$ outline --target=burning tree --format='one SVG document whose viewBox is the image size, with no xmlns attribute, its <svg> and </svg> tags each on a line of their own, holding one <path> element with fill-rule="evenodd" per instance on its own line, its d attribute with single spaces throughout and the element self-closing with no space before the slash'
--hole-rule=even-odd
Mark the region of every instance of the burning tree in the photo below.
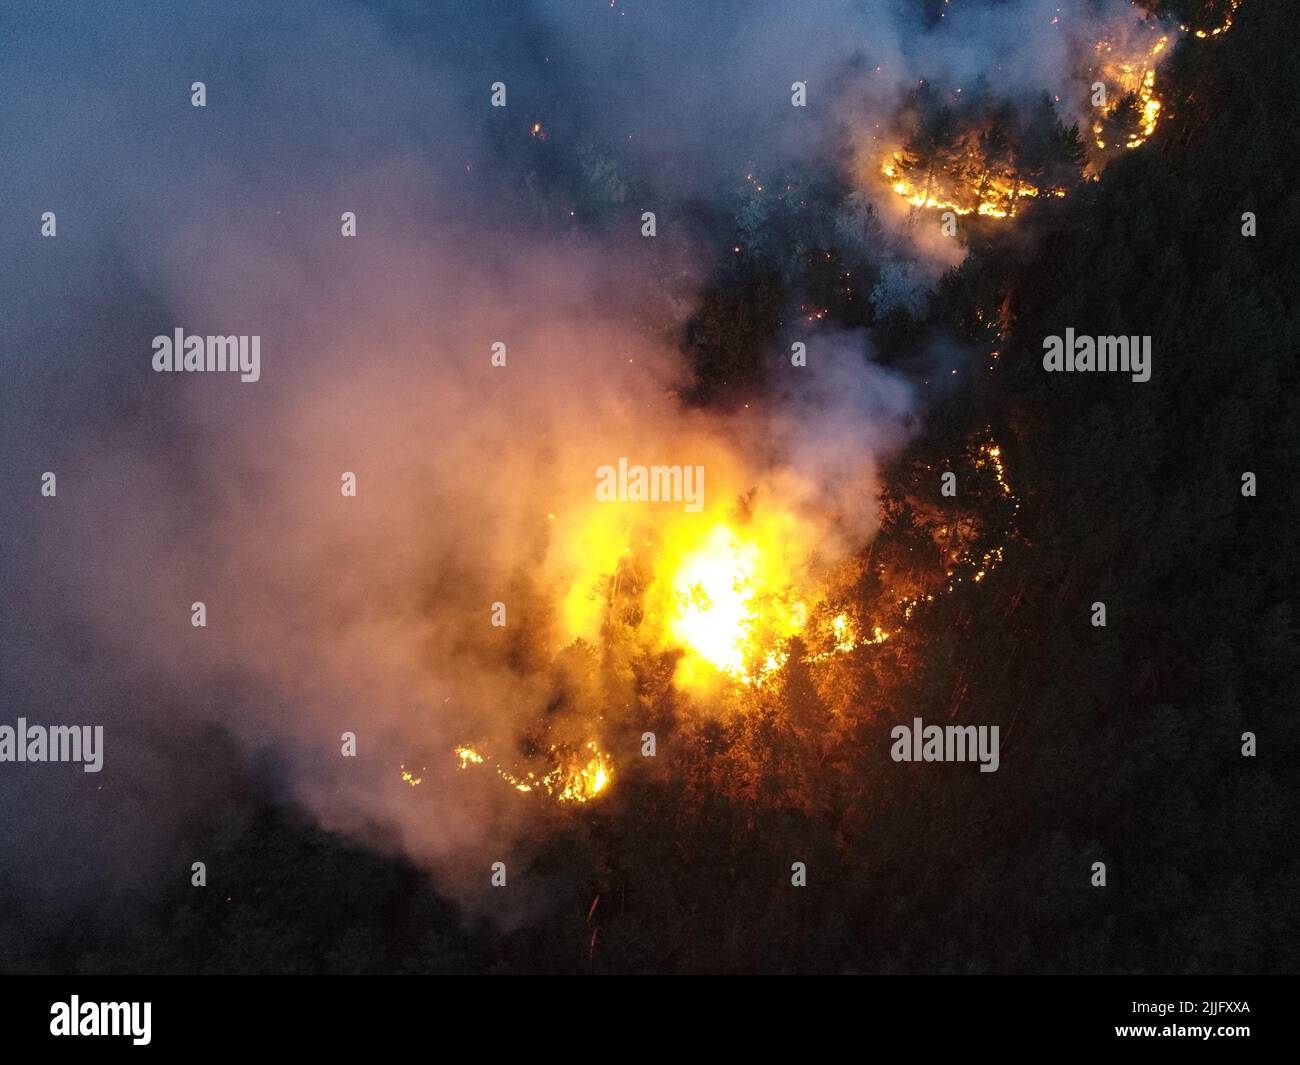
<svg viewBox="0 0 1300 1065">
<path fill-rule="evenodd" d="M 924 83 L 913 92 L 911 100 L 912 128 L 901 147 L 881 168 L 894 190 L 913 205 L 996 218 L 1014 216 L 1021 200 L 1046 195 L 1062 196 L 1081 176 L 1085 155 L 1077 127 L 1064 127 L 1056 116 L 1051 100 L 1045 96 L 1028 110 L 992 97 L 982 85 L 956 103 L 944 99 L 930 86 Z"/>
<path fill-rule="evenodd" d="M 1105 102 L 1100 104 L 1092 125 L 1093 146 L 1099 153 L 1139 147 L 1152 135 L 1159 121 L 1162 105 L 1156 93 L 1156 72 L 1158 63 L 1166 56 L 1170 35 L 1156 22 L 1146 22 L 1128 34 L 1097 42 L 1088 76 L 1090 83 L 1103 85 L 1108 95 Z"/>
</svg>

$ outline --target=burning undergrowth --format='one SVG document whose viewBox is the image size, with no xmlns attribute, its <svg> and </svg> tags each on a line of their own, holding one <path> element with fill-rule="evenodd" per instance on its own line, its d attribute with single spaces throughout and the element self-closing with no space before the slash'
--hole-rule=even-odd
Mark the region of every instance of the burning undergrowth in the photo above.
<svg viewBox="0 0 1300 1065">
<path fill-rule="evenodd" d="M 834 569 L 871 531 L 845 515 L 871 512 L 877 478 L 867 449 L 859 453 L 860 467 L 834 477 L 848 497 L 835 508 L 810 473 L 788 454 L 766 467 L 742 441 L 793 431 L 794 412 L 784 410 L 779 417 L 735 416 L 722 418 L 729 443 L 702 467 L 716 480 L 706 505 L 694 513 L 680 507 L 587 501 L 546 514 L 544 521 L 552 581 L 544 593 L 552 608 L 545 634 L 528 640 L 527 667 L 551 678 L 549 698 L 505 751 L 471 737 L 453 751 L 461 769 L 493 771 L 518 792 L 583 803 L 604 793 L 618 776 L 618 766 L 644 745 L 643 732 L 655 715 L 642 698 L 650 678 L 657 677 L 675 692 L 674 707 L 687 718 L 727 717 L 773 684 L 789 659 L 793 639 L 812 639 L 820 626 L 842 650 L 858 643 L 857 624 L 841 616 L 837 627 L 826 628 L 823 590 Z M 898 413 L 906 411 L 906 392 L 898 382 L 892 388 Z M 852 408 L 821 409 L 820 416 L 844 419 Z M 879 420 L 871 433 L 883 443 Z M 815 414 L 810 406 L 798 418 Z"/>
<path fill-rule="evenodd" d="M 656 730 L 692 734 L 714 722 L 729 726 L 778 702 L 793 671 L 805 675 L 835 705 L 843 699 L 838 663 L 850 657 L 858 667 L 892 638 L 902 637 L 916 610 L 989 577 L 1016 536 L 1015 515 L 1019 507 L 1001 447 L 986 433 L 973 436 L 968 453 L 948 471 L 963 479 L 970 507 L 937 507 L 932 483 L 939 471 L 917 461 L 910 487 L 886 495 L 880 512 L 893 544 L 906 543 L 907 559 L 868 547 L 817 557 L 827 544 L 826 530 L 763 502 L 755 489 L 710 513 L 676 517 L 648 525 L 623 517 L 620 534 L 595 515 L 582 519 L 577 534 L 590 561 L 573 579 L 562 612 L 564 641 L 541 670 L 551 678 L 549 703 L 523 729 L 514 749 L 495 752 L 483 744 L 461 744 L 447 754 L 461 770 L 493 772 L 517 792 L 567 803 L 585 803 L 610 794 L 624 766 L 637 773 L 637 763 L 655 754 Z"/>
<path fill-rule="evenodd" d="M 998 89 L 996 80 L 983 72 L 963 85 L 950 75 L 918 81 L 906 94 L 893 125 L 893 146 L 875 130 L 868 139 L 866 173 L 878 173 L 892 192 L 914 209 L 924 209 L 994 220 L 1009 219 L 1031 202 L 1047 197 L 1064 198 L 1081 180 L 1094 180 L 1115 156 L 1143 146 L 1156 131 L 1165 108 L 1158 85 L 1160 68 L 1188 27 L 1157 18 L 1135 3 L 1125 8 L 1083 5 L 1078 11 L 1051 10 L 1048 33 L 1060 38 L 1061 68 L 1033 101 Z M 1198 38 L 1214 37 L 1229 29 L 1235 2 L 1217 27 L 1192 32 Z"/>
</svg>

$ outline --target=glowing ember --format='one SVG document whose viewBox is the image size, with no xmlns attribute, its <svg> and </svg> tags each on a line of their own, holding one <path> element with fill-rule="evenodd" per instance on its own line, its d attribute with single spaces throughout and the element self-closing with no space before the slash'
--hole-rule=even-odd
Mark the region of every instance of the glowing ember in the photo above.
<svg viewBox="0 0 1300 1065">
<path fill-rule="evenodd" d="M 984 444 L 980 449 L 976 464 L 978 468 L 982 468 L 986 465 L 991 466 L 1000 489 L 1003 495 L 1014 500 L 1014 494 L 1006 478 L 1006 472 L 1002 457 L 1001 448 L 995 444 Z M 1019 503 L 1014 501 L 1014 509 L 1019 509 Z"/>
<path fill-rule="evenodd" d="M 1196 30 L 1193 34 L 1198 38 L 1207 38 L 1219 36 L 1227 32 L 1232 27 L 1232 19 L 1242 0 L 1227 0 L 1228 7 L 1224 17 L 1224 21 L 1217 27 L 1207 30 Z"/>
<path fill-rule="evenodd" d="M 830 622 L 829 631 L 833 644 L 829 651 L 807 655 L 807 661 L 816 663 L 825 661 L 835 655 L 847 653 L 863 647 L 881 644 L 889 639 L 889 633 L 877 624 L 873 624 L 870 636 L 861 637 L 859 623 L 844 611 L 833 617 Z"/>
<path fill-rule="evenodd" d="M 478 752 L 471 748 L 462 746 L 455 749 L 455 753 L 460 760 L 459 768 L 464 769 L 471 764 L 482 764 L 484 760 L 482 756 Z"/>
<path fill-rule="evenodd" d="M 558 801 L 585 803 L 596 797 L 606 789 L 613 777 L 613 761 L 600 751 L 594 741 L 585 745 L 585 753 L 564 757 L 558 748 L 552 746 L 550 754 L 558 758 L 562 758 L 562 762 L 549 772 L 539 775 L 530 770 L 520 777 L 498 768 L 498 773 L 518 791 L 525 794 L 538 789 Z"/>
<path fill-rule="evenodd" d="M 933 602 L 939 597 L 953 593 L 965 582 L 981 583 L 1004 559 L 1005 546 L 1015 530 L 1015 516 L 1020 508 L 1020 503 L 1008 479 L 1001 447 L 992 440 L 990 427 L 985 441 L 975 448 L 971 457 L 976 470 L 991 472 L 1000 494 L 1010 506 L 1007 525 L 995 543 L 978 553 L 970 549 L 964 550 L 952 558 L 952 566 L 947 571 L 948 580 L 937 593 L 921 593 L 899 600 L 904 620 L 910 621 L 916 608 L 921 604 Z"/>
<path fill-rule="evenodd" d="M 546 752 L 554 767 L 542 773 L 527 769 L 520 775 L 497 765 L 496 773 L 518 792 L 525 794 L 536 791 L 562 802 L 585 803 L 598 796 L 608 787 L 614 776 L 614 766 L 611 758 L 600 750 L 594 742 L 588 742 L 582 750 L 575 752 L 554 745 Z M 471 747 L 457 747 L 454 752 L 460 760 L 460 768 L 484 764 L 485 758 Z"/>
</svg>

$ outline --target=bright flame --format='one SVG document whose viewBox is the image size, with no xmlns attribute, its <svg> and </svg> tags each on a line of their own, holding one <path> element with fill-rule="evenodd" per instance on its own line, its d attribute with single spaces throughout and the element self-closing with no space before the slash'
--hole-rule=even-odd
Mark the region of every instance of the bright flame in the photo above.
<svg viewBox="0 0 1300 1065">
<path fill-rule="evenodd" d="M 587 754 L 580 752 L 575 755 L 567 755 L 554 745 L 549 752 L 558 764 L 543 775 L 530 770 L 518 775 L 501 768 L 496 769 L 499 775 L 521 793 L 531 793 L 537 789 L 558 801 L 585 803 L 596 797 L 607 788 L 614 775 L 613 761 L 591 741 L 584 746 Z"/>
<path fill-rule="evenodd" d="M 471 764 L 482 764 L 484 760 L 482 755 L 470 747 L 463 746 L 455 748 L 455 753 L 460 760 L 459 768 L 464 769 Z"/>
<path fill-rule="evenodd" d="M 882 173 L 889 179 L 894 192 L 905 199 L 914 207 L 950 211 L 960 216 L 975 214 L 985 217 L 1001 219 L 1014 215 L 1018 200 L 1039 197 L 1040 189 L 1011 173 L 983 172 L 979 177 L 950 195 L 945 195 L 934 181 L 944 175 L 932 175 L 930 183 L 920 184 L 909 180 L 904 173 L 905 163 L 901 153 L 895 153 L 882 167 Z M 978 168 L 978 150 L 972 138 L 966 156 L 971 168 Z M 1065 197 L 1065 189 L 1049 189 L 1049 195 Z"/>
<path fill-rule="evenodd" d="M 1160 117 L 1161 103 L 1156 94 L 1156 68 L 1169 41 L 1169 34 L 1161 34 L 1145 52 L 1114 57 L 1115 44 L 1107 39 L 1096 44 L 1097 67 L 1102 78 L 1114 89 L 1106 115 L 1113 115 L 1120 100 L 1130 92 L 1137 98 L 1140 116 L 1137 129 L 1129 134 L 1124 147 L 1131 149 L 1139 147 L 1154 133 Z M 1105 148 L 1105 142 L 1099 136 L 1096 140 L 1098 147 Z M 1094 133 L 1101 133 L 1101 124 L 1093 125 Z"/>
<path fill-rule="evenodd" d="M 841 613 L 832 620 L 832 630 L 835 640 L 835 651 L 846 652 L 853 649 L 856 644 L 856 637 L 855 628 L 847 613 Z"/>
<path fill-rule="evenodd" d="M 753 624 L 754 574 L 759 550 L 754 544 L 741 542 L 727 525 L 718 525 L 712 529 L 703 543 L 684 558 L 673 579 L 673 590 L 677 600 L 677 610 L 670 627 L 674 637 L 719 670 L 739 676 L 744 672 L 746 649 Z"/>
<path fill-rule="evenodd" d="M 802 630 L 808 614 L 795 589 L 791 564 L 779 533 L 786 523 L 773 521 L 767 523 L 751 522 L 739 530 L 724 522 L 705 525 L 702 534 L 694 522 L 669 530 L 661 570 L 667 576 L 660 583 L 667 642 L 686 651 L 678 671 L 679 682 L 706 682 L 718 672 L 745 683 L 760 682 L 785 665 L 784 640 Z"/>
<path fill-rule="evenodd" d="M 543 774 L 528 769 L 519 775 L 499 766 L 495 767 L 498 775 L 520 793 L 539 791 L 559 801 L 585 803 L 606 790 L 614 775 L 614 766 L 611 758 L 599 749 L 595 742 L 587 742 L 583 752 L 572 753 L 554 745 L 547 751 L 554 766 Z M 460 761 L 459 769 L 485 764 L 485 757 L 472 748 L 461 745 L 453 750 Z M 404 771 L 402 778 L 413 786 L 422 782 Z"/>
<path fill-rule="evenodd" d="M 762 686 L 788 662 L 787 640 L 809 628 L 809 610 L 799 586 L 812 579 L 806 567 L 810 531 L 792 512 L 748 506 L 743 518 L 722 519 L 721 512 L 660 511 L 648 530 L 630 523 L 621 507 L 596 506 L 577 523 L 546 515 L 557 531 L 559 556 L 572 562 L 570 587 L 562 613 L 570 640 L 609 638 L 614 631 L 652 652 L 681 651 L 674 682 L 712 692 L 719 681 Z M 541 768 L 506 767 L 467 745 L 453 748 L 461 769 L 487 764 L 519 794 L 540 793 L 559 802 L 586 803 L 607 792 L 615 778 L 613 760 L 591 740 L 579 748 L 554 744 L 531 758 L 543 760 Z M 891 640 L 891 633 L 879 624 L 865 625 L 846 610 L 829 617 L 822 613 L 810 641 L 821 648 L 804 659 L 814 663 Z M 989 438 L 973 449 L 974 466 L 989 471 L 1014 512 L 1020 506 L 1008 481 L 1002 449 Z M 953 592 L 966 578 L 978 583 L 1003 560 L 1003 547 L 998 543 L 977 556 L 960 559 L 966 576 L 952 572 L 943 594 Z M 898 601 L 906 621 L 917 605 L 936 599 L 932 592 Z"/>
<path fill-rule="evenodd" d="M 719 491 L 720 503 L 698 513 L 676 508 L 635 508 L 601 504 L 555 522 L 552 548 L 568 572 L 561 613 L 563 643 L 579 639 L 597 645 L 608 638 L 608 627 L 623 628 L 643 651 L 681 653 L 674 680 L 681 686 L 709 687 L 721 680 L 757 684 L 779 671 L 785 660 L 784 641 L 803 630 L 808 615 L 799 588 L 816 533 L 791 511 L 750 498 L 741 516 L 727 509 L 738 495 Z"/>
</svg>

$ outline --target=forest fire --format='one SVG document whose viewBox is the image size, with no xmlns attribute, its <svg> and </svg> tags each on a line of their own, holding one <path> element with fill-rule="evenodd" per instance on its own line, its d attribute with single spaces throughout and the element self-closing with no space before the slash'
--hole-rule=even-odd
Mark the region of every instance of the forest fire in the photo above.
<svg viewBox="0 0 1300 1065">
<path fill-rule="evenodd" d="M 1233 18 L 1242 0 L 1226 0 L 1227 7 L 1224 13 L 1223 20 L 1218 26 L 1208 29 L 1198 29 L 1194 31 L 1194 36 L 1201 39 L 1216 37 L 1225 33 L 1232 27 Z M 1186 27 L 1180 27 L 1185 31 Z"/>
<path fill-rule="evenodd" d="M 1159 121 L 1162 104 L 1156 94 L 1156 70 L 1169 42 L 1169 36 L 1153 25 L 1147 28 L 1158 36 L 1155 41 L 1144 49 L 1123 48 L 1111 40 L 1099 41 L 1096 46 L 1095 77 L 1107 87 L 1109 103 L 1092 127 L 1095 146 L 1101 151 L 1107 147 L 1108 128 L 1114 130 L 1114 139 L 1129 149 L 1140 147 L 1154 132 Z"/>
<path fill-rule="evenodd" d="M 743 507 L 715 506 L 698 513 L 661 510 L 632 517 L 623 508 L 598 505 L 585 513 L 553 522 L 556 553 L 569 562 L 560 618 L 566 642 L 581 640 L 593 645 L 607 644 L 611 638 L 627 639 L 644 653 L 669 653 L 678 656 L 674 681 L 683 688 L 713 688 L 733 683 L 758 684 L 781 664 L 781 645 L 806 624 L 807 608 L 796 589 L 807 566 L 807 553 L 818 538 L 816 531 L 779 504 L 747 497 Z"/>
<path fill-rule="evenodd" d="M 709 529 L 697 546 L 688 546 L 674 563 L 672 575 L 664 587 L 672 592 L 666 611 L 669 634 L 686 652 L 679 675 L 687 683 L 712 669 L 745 683 L 758 683 L 782 664 L 785 655 L 777 648 L 784 638 L 799 632 L 806 620 L 806 609 L 786 584 L 779 560 L 757 540 L 745 538 L 723 523 Z"/>
<path fill-rule="evenodd" d="M 705 542 L 686 559 L 672 583 L 680 605 L 672 621 L 673 633 L 687 646 L 718 669 L 738 676 L 743 672 L 745 660 L 745 640 L 752 623 L 753 599 L 752 580 L 757 551 L 753 544 L 741 544 L 730 529 L 722 525 L 715 527 Z"/>
<path fill-rule="evenodd" d="M 558 762 L 552 770 L 539 774 L 529 770 L 518 776 L 498 768 L 498 773 L 519 792 L 526 793 L 538 790 L 560 802 L 587 802 L 605 790 L 613 776 L 613 765 L 608 756 L 601 752 L 594 742 L 588 742 L 582 751 L 565 753 L 553 747 L 549 752 Z"/>
<path fill-rule="evenodd" d="M 20 4 L 5 28 L 6 225 L 16 235 L 0 297 L 12 341 L 0 427 L 10 461 L 0 638 L 9 721 L 0 720 L 0 971 L 88 982 L 147 1005 L 154 973 L 299 976 L 402 975 L 421 999 L 431 978 L 461 975 L 876 975 L 876 1014 L 969 1051 L 994 1022 L 1027 1045 L 1195 1034 L 1150 974 L 1200 974 L 1210 999 L 1247 989 L 1238 978 L 1297 970 L 1294 774 L 1300 615 L 1294 481 L 1300 408 L 1294 345 L 1300 218 L 1288 178 L 1300 159 L 1294 0 L 858 0 L 841 3 L 367 3 L 295 5 L 273 20 L 244 5 Z M 942 993 L 892 976 L 1086 975 L 1099 996 Z M 354 1001 L 346 991 L 357 1045 L 428 1051 L 427 1011 Z M 222 348 L 253 332 L 266 340 L 259 387 L 219 373 Z M 1213 1036 L 1290 1035 L 1268 1002 L 1239 1003 Z M 156 334 L 196 338 L 207 376 L 158 373 Z M 192 1010 L 160 1002 L 158 1044 L 180 1043 L 213 1004 L 198 985 Z M 7 1034 L 77 1037 L 36 990 Z M 338 1040 L 338 1024 L 277 1032 L 288 1047 Z M 190 62 L 158 63 L 157 41 Z"/>
<path fill-rule="evenodd" d="M 1014 216 L 1024 200 L 1067 196 L 1069 187 L 1080 179 L 1084 163 L 1093 177 L 1104 167 L 1114 149 L 1137 149 L 1153 135 L 1161 118 L 1162 103 L 1156 89 L 1157 67 L 1168 56 L 1172 30 L 1153 19 L 1145 18 L 1135 25 L 1121 26 L 1094 44 L 1078 75 L 1081 85 L 1092 86 L 1088 144 L 1081 146 L 1052 110 L 1024 113 L 1007 102 L 991 99 L 986 92 L 965 93 L 959 87 L 944 100 L 924 81 L 912 94 L 913 128 L 902 146 L 887 153 L 880 170 L 893 192 L 914 208 L 1003 220 Z"/>
<path fill-rule="evenodd" d="M 561 515 L 548 521 L 561 541 L 561 554 L 579 561 L 563 599 L 561 655 L 580 648 L 601 647 L 648 660 L 663 656 L 673 663 L 673 682 L 683 692 L 697 692 L 728 705 L 739 692 L 764 686 L 787 662 L 786 641 L 806 628 L 808 613 L 795 575 L 805 569 L 804 549 L 797 546 L 814 542 L 790 513 L 775 507 L 726 516 L 719 512 L 661 514 L 646 527 L 626 523 L 625 510 L 599 505 L 571 525 Z M 463 745 L 454 749 L 460 770 L 488 765 L 519 794 L 541 794 L 558 802 L 586 803 L 606 792 L 616 774 L 613 760 L 594 739 L 581 744 L 531 743 L 532 752 L 515 766 L 486 756 L 479 747 Z M 581 699 L 573 728 L 592 731 L 600 710 Z M 852 627 L 843 617 L 836 629 L 837 647 L 847 649 L 857 644 Z"/>
<path fill-rule="evenodd" d="M 586 803 L 604 791 L 614 776 L 613 761 L 592 740 L 578 750 L 565 750 L 553 745 L 546 753 L 552 767 L 543 772 L 528 770 L 516 773 L 497 765 L 495 769 L 498 775 L 521 794 L 537 792 L 561 802 Z M 486 764 L 486 758 L 475 748 L 461 745 L 455 749 L 460 769 Z M 421 782 L 403 771 L 403 779 L 413 786 Z"/>
<path fill-rule="evenodd" d="M 1012 171 L 990 169 L 985 165 L 978 146 L 979 133 L 967 138 L 967 146 L 951 169 L 927 166 L 924 181 L 919 183 L 907 175 L 917 173 L 922 161 L 914 154 L 906 151 L 896 153 L 882 166 L 882 173 L 890 180 L 893 191 L 905 199 L 914 207 L 950 211 L 962 216 L 972 214 L 998 219 L 1014 216 L 1019 199 L 1039 197 L 1041 191 Z M 1067 195 L 1064 188 L 1049 189 L 1049 195 L 1061 197 Z"/>
<path fill-rule="evenodd" d="M 667 662 L 673 685 L 686 699 L 741 716 L 776 693 L 795 647 L 802 663 L 820 666 L 840 656 L 891 641 L 893 623 L 906 624 L 919 604 L 956 591 L 963 583 L 980 584 L 1001 561 L 1011 527 L 984 529 L 963 519 L 939 529 L 944 567 L 935 576 L 943 582 L 916 596 L 879 601 L 882 622 L 862 619 L 864 603 L 847 610 L 833 599 L 834 571 L 814 563 L 817 529 L 790 509 L 742 493 L 746 505 L 697 513 L 659 511 L 639 524 L 618 507 L 598 506 L 569 523 L 562 514 L 548 517 L 562 555 L 578 561 L 562 599 L 560 658 L 575 653 L 591 662 Z M 608 792 L 616 772 L 613 760 L 596 739 L 571 744 L 534 738 L 524 741 L 515 760 L 488 757 L 479 746 L 460 745 L 453 750 L 460 770 L 487 766 L 518 793 L 539 795 L 564 803 L 586 803 Z M 972 442 L 966 461 L 1005 505 L 1008 523 L 1020 506 L 1009 482 L 1001 448 L 987 435 Z M 566 701 L 573 716 L 558 727 L 566 736 L 598 734 L 611 706 L 597 684 Z"/>
<path fill-rule="evenodd" d="M 778 510 L 727 518 L 719 512 L 659 512 L 644 525 L 628 522 L 625 509 L 599 504 L 578 519 L 547 515 L 561 556 L 573 560 L 570 585 L 561 598 L 562 654 L 579 648 L 618 647 L 619 653 L 675 657 L 674 683 L 684 690 L 708 691 L 724 696 L 728 688 L 763 685 L 786 662 L 785 640 L 803 629 L 808 614 L 794 587 L 796 530 L 801 528 L 791 515 Z M 486 756 L 479 747 L 463 745 L 454 749 L 460 770 L 487 765 L 519 794 L 539 794 L 563 803 L 585 803 L 605 793 L 615 776 L 614 761 L 594 739 L 580 744 L 529 742 L 530 753 L 513 764 Z M 594 719 L 602 714 L 583 700 L 575 728 L 594 731 Z"/>
</svg>

